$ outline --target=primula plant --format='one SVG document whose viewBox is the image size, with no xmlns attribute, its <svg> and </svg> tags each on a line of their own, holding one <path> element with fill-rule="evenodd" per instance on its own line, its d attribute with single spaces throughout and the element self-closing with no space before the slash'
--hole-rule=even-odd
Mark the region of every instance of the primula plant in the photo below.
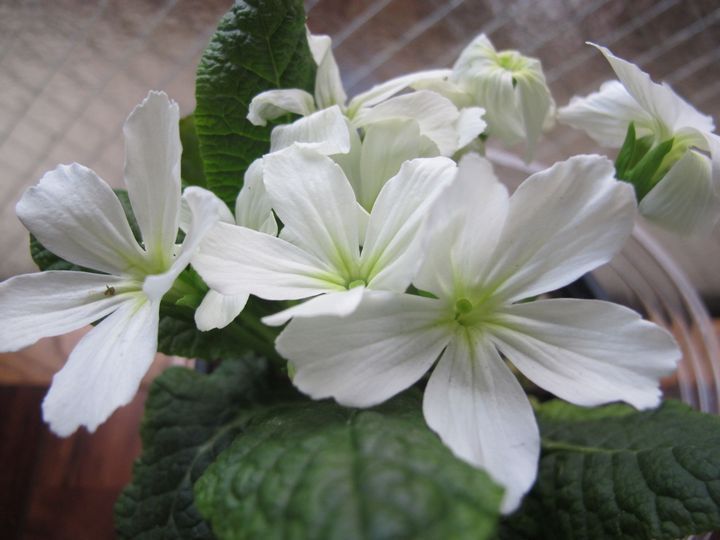
<svg viewBox="0 0 720 540">
<path fill-rule="evenodd" d="M 299 0 L 238 1 L 222 21 L 198 65 L 195 114 L 181 120 L 177 105 L 162 91 L 151 91 L 125 122 L 125 190 L 114 191 L 89 169 L 77 164 L 58 166 L 21 197 L 16 212 L 31 234 L 31 252 L 41 271 L 0 283 L 0 345 L 7 351 L 93 323 L 56 376 L 42 405 L 44 419 L 58 436 L 95 428 L 133 397 L 156 351 L 203 360 L 194 368 L 169 368 L 151 386 L 142 427 L 143 451 L 114 511 L 120 538 L 477 539 L 671 539 L 720 529 L 720 420 L 661 396 L 660 379 L 673 373 L 682 355 L 671 334 L 628 308 L 604 301 L 558 297 L 557 291 L 614 258 L 629 237 L 639 214 L 686 235 L 712 231 L 720 214 L 720 142 L 711 119 L 632 64 L 597 46 L 619 78 L 557 110 L 538 60 L 514 51 L 498 51 L 484 34 L 472 41 L 451 68 L 402 75 L 348 99 L 328 37 L 309 34 Z M 484 155 L 485 143 L 510 145 L 528 159 L 557 120 L 583 130 L 603 146 L 620 148 L 613 161 L 601 155 L 573 156 L 531 176 L 511 195 Z"/>
</svg>

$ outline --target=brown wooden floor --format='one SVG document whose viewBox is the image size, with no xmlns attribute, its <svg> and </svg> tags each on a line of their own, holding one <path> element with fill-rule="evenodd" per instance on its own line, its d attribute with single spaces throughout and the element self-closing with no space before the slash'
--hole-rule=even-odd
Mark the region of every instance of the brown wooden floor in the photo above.
<svg viewBox="0 0 720 540">
<path fill-rule="evenodd" d="M 54 373 L 61 368 L 70 352 L 88 328 L 57 337 L 44 339 L 34 345 L 15 353 L 0 354 L 0 461 L 2 468 L 0 475 L 0 538 L 11 540 L 98 540 L 114 538 L 113 505 L 120 491 L 130 481 L 133 461 L 141 451 L 139 428 L 148 387 L 153 378 L 172 364 L 188 364 L 186 360 L 158 354 L 154 363 L 142 383 L 139 393 L 131 404 L 118 410 L 92 435 L 83 429 L 68 438 L 59 438 L 52 434 L 41 419 L 41 403 Z"/>
<path fill-rule="evenodd" d="M 40 416 L 40 404 L 47 389 L 36 386 L 0 386 L 0 461 L 3 471 L 0 477 L 0 530 L 3 538 L 10 540 L 101 540 L 114 538 L 112 515 L 113 505 L 120 491 L 130 480 L 133 460 L 138 456 L 141 448 L 138 430 L 146 394 L 145 388 L 130 405 L 119 410 L 92 435 L 83 430 L 66 439 L 59 438 L 50 433 Z"/>
</svg>

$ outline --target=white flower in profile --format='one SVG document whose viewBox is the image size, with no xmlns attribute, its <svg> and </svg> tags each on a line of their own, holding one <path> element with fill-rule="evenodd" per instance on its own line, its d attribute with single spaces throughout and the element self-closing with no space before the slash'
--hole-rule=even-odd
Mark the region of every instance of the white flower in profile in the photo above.
<svg viewBox="0 0 720 540">
<path fill-rule="evenodd" d="M 442 78 L 420 77 L 413 84 L 414 88 L 432 90 L 449 98 L 459 107 L 481 106 L 484 110 L 488 137 L 497 138 L 508 146 L 524 141 L 526 145 L 526 159 L 530 160 L 542 132 L 554 124 L 555 106 L 539 60 L 535 58 L 525 56 L 514 50 L 497 51 L 487 36 L 481 33 L 461 53 L 452 70 L 445 73 Z"/>
<path fill-rule="evenodd" d="M 219 221 L 242 226 L 276 236 L 278 231 L 277 223 L 271 207 L 271 203 L 266 193 L 262 178 L 262 158 L 255 160 L 249 167 L 244 176 L 244 182 L 236 200 L 234 216 L 221 199 L 213 194 L 209 195 L 217 199 L 217 206 L 220 210 Z M 196 325 L 199 330 L 204 331 L 226 327 L 242 312 L 250 295 L 246 292 L 230 295 L 224 295 L 211 288 L 205 295 L 194 315 Z M 190 224 L 191 213 L 188 205 L 183 204 L 182 210 L 181 228 L 185 231 Z"/>
<path fill-rule="evenodd" d="M 263 320 L 268 324 L 279 325 L 294 317 L 310 317 L 322 314 L 346 315 L 354 310 L 366 289 L 405 291 L 418 269 L 421 249 L 418 232 L 431 203 L 453 178 L 456 167 L 452 160 L 440 157 L 415 159 L 404 163 L 397 174 L 383 186 L 369 215 L 358 203 L 351 186 L 342 169 L 328 157 L 306 148 L 293 146 L 264 157 L 264 183 L 273 208 L 284 227 L 279 237 L 226 223 L 218 223 L 205 238 L 191 263 L 210 287 L 222 294 L 231 295 L 247 292 L 267 300 L 284 300 L 311 299 Z"/>
<path fill-rule="evenodd" d="M 425 389 L 423 407 L 426 422 L 458 457 L 486 470 L 506 490 L 501 511 L 512 512 L 532 485 L 536 475 L 541 440 L 529 400 L 501 354 L 534 383 L 575 404 L 590 406 L 621 400 L 643 409 L 659 403 L 658 378 L 673 371 L 680 354 L 670 334 L 626 308 L 602 301 L 567 299 L 522 300 L 559 288 L 609 260 L 618 251 L 632 230 L 636 209 L 631 186 L 614 180 L 612 162 L 598 156 L 577 156 L 528 178 L 511 197 L 496 179 L 488 162 L 474 154 L 461 160 L 457 177 L 430 211 L 423 263 L 413 285 L 429 294 L 421 296 L 383 291 L 367 291 L 354 312 L 342 318 L 329 316 L 292 320 L 277 340 L 277 350 L 295 366 L 294 385 L 316 399 L 332 397 L 345 406 L 367 407 L 379 404 L 416 382 L 436 364 Z"/>
<path fill-rule="evenodd" d="M 126 146 L 125 179 L 132 208 L 142 236 L 142 245 L 136 241 L 119 200 L 111 188 L 92 171 L 78 164 L 62 165 L 44 175 L 37 186 L 28 189 L 17 205 L 17 214 L 28 230 L 50 251 L 70 262 L 98 272 L 50 271 L 17 276 L 0 284 L 0 346 L 3 351 L 14 351 L 29 345 L 43 337 L 59 335 L 101 320 L 75 347 L 63 368 L 55 375 L 42 407 L 44 418 L 57 435 L 67 436 L 82 425 L 93 431 L 116 409 L 132 399 L 156 352 L 160 301 L 189 261 L 202 236 L 218 220 L 218 208 L 212 195 L 199 188 L 187 188 L 185 195 L 193 217 L 182 247 L 176 246 L 180 200 L 180 167 L 181 147 L 178 128 L 179 107 L 162 92 L 150 92 L 147 97 L 129 116 L 124 127 Z"/>
<path fill-rule="evenodd" d="M 612 148 L 622 147 L 630 123 L 633 123 L 638 138 L 644 138 L 651 148 L 672 138 L 672 147 L 651 181 L 647 194 L 637 193 L 641 199 L 639 206 L 640 212 L 649 220 L 681 233 L 709 233 L 720 219 L 720 137 L 713 132 L 715 128 L 712 118 L 701 113 L 675 93 L 667 84 L 658 84 L 635 65 L 612 54 L 607 48 L 594 45 L 601 51 L 620 80 L 604 82 L 598 91 L 585 97 L 573 97 L 569 104 L 558 111 L 558 120 L 583 131 L 600 144 Z"/>
</svg>

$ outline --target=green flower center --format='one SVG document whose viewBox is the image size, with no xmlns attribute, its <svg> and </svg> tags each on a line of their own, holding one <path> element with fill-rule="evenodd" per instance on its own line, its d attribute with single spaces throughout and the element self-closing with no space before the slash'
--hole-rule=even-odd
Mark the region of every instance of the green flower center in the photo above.
<svg viewBox="0 0 720 540">
<path fill-rule="evenodd" d="M 527 67 L 527 63 L 524 57 L 516 51 L 502 51 L 497 54 L 496 59 L 497 65 L 503 69 L 515 73 L 522 71 Z"/>
</svg>

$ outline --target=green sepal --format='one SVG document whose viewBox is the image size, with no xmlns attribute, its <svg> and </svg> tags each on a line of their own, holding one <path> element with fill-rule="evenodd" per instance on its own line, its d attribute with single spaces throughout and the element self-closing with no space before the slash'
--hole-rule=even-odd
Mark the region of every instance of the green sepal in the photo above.
<svg viewBox="0 0 720 540">
<path fill-rule="evenodd" d="M 636 141 L 636 133 L 634 125 L 632 121 L 628 127 L 625 139 L 615 161 L 616 176 L 618 179 L 627 180 L 627 172 L 632 166 L 632 160 L 635 149 Z"/>
<path fill-rule="evenodd" d="M 629 172 L 629 180 L 635 187 L 638 201 L 641 201 L 654 186 L 661 177 L 658 173 L 661 171 L 661 166 L 666 156 L 672 149 L 674 140 L 672 138 L 661 143 L 649 150 Z"/>
<path fill-rule="evenodd" d="M 682 403 L 667 400 L 656 410 L 638 411 L 626 405 L 615 404 L 596 408 L 582 408 L 559 401 L 552 401 L 535 407 L 542 440 L 542 451 L 536 484 L 517 512 L 503 521 L 499 536 L 501 540 L 566 540 L 645 539 L 668 540 L 719 529 L 720 523 L 720 417 L 694 411 Z"/>
<path fill-rule="evenodd" d="M 670 167 L 684 150 L 671 138 L 653 146 L 653 139 L 650 135 L 637 140 L 634 123 L 630 122 L 625 139 L 615 161 L 616 177 L 634 185 L 637 199 L 640 202 L 665 174 Z"/>
</svg>

